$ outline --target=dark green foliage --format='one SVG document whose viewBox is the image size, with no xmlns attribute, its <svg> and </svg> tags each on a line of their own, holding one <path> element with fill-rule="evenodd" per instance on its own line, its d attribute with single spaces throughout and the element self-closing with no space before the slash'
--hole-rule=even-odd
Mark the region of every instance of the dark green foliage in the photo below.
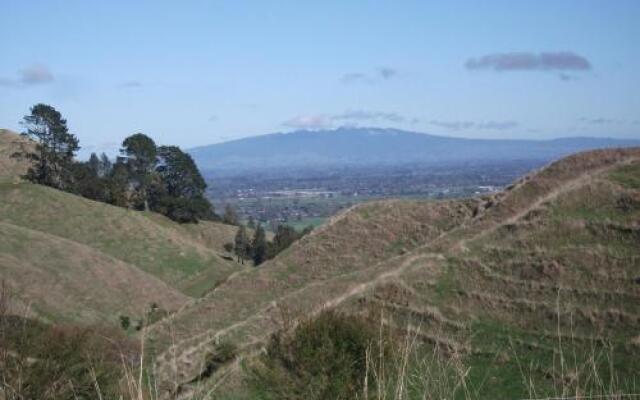
<svg viewBox="0 0 640 400">
<path fill-rule="evenodd" d="M 269 259 L 273 258 L 278 254 L 288 248 L 294 242 L 312 231 L 313 227 L 309 226 L 300 232 L 296 231 L 292 226 L 282 224 L 278 226 L 272 242 L 268 246 L 268 251 L 267 258 Z"/>
<path fill-rule="evenodd" d="M 129 174 L 127 166 L 122 161 L 118 161 L 113 166 L 108 176 L 107 182 L 109 194 L 109 203 L 121 207 L 129 207 Z"/>
<path fill-rule="evenodd" d="M 193 382 L 210 377 L 218 368 L 234 359 L 237 354 L 237 347 L 232 343 L 226 341 L 216 345 L 212 352 L 208 353 L 205 357 L 204 369 L 198 377 Z"/>
<path fill-rule="evenodd" d="M 28 130 L 23 134 L 36 141 L 36 152 L 27 154 L 15 154 L 33 159 L 34 163 L 27 176 L 32 181 L 54 187 L 98 201 L 140 210 L 153 210 L 179 222 L 196 222 L 200 220 L 219 220 L 211 204 L 205 197 L 206 184 L 190 155 L 175 146 L 157 146 L 151 138 L 141 133 L 133 134 L 124 140 L 117 160 L 114 165 L 104 153 L 100 157 L 93 152 L 87 162 L 76 162 L 72 159 L 79 148 L 77 138 L 68 132 L 66 122 L 52 106 L 38 104 L 31 108 L 31 114 L 23 117 Z M 237 224 L 237 217 L 234 211 L 227 216 L 227 222 Z"/>
<path fill-rule="evenodd" d="M 254 233 L 254 236 L 251 245 L 251 253 L 253 261 L 255 266 L 259 265 L 267 259 L 267 244 L 265 232 L 263 227 L 259 223 Z"/>
<path fill-rule="evenodd" d="M 61 189 L 67 188 L 71 180 L 70 169 L 74 156 L 79 147 L 78 139 L 72 134 L 68 130 L 66 121 L 56 109 L 48 105 L 42 104 L 37 104 L 31 108 L 31 113 L 23 118 L 27 129 L 23 134 L 36 142 L 35 152 L 22 155 L 34 161 L 33 165 L 27 173 L 27 178 L 33 182 Z"/>
<path fill-rule="evenodd" d="M 182 223 L 194 223 L 201 219 L 212 219 L 214 214 L 211 209 L 211 204 L 204 198 L 200 198 L 190 199 L 178 197 L 179 198 L 163 195 L 158 198 L 153 200 L 152 210 L 164 215 L 173 220 Z"/>
<path fill-rule="evenodd" d="M 60 325 L 52 326 L 45 325 L 17 317 L 6 316 L 0 318 L 0 391 L 7 400 L 42 399 L 70 399 L 119 398 L 123 367 L 122 361 L 135 359 L 135 347 L 120 333 L 103 328 L 86 328 Z"/>
<path fill-rule="evenodd" d="M 201 219 L 211 219 L 215 216 L 211 204 L 204 196 L 206 184 L 190 155 L 183 152 L 178 146 L 161 146 L 158 150 L 158 157 L 159 163 L 156 169 L 158 179 L 151 196 L 151 209 L 161 213 L 179 222 L 196 222 Z"/>
<path fill-rule="evenodd" d="M 108 178 L 98 176 L 99 167 L 95 165 L 91 165 L 91 159 L 89 163 L 74 162 L 71 167 L 72 182 L 68 189 L 71 192 L 90 199 L 102 202 L 111 202 L 111 196 Z"/>
<path fill-rule="evenodd" d="M 131 324 L 130 317 L 125 315 L 121 315 L 119 319 L 120 319 L 120 324 L 123 330 L 127 331 L 129 328 Z"/>
<path fill-rule="evenodd" d="M 99 158 L 95 153 L 92 153 L 88 162 L 87 163 L 93 175 L 99 178 L 103 178 L 107 176 L 111 170 L 112 164 L 107 155 L 103 152 Z"/>
<path fill-rule="evenodd" d="M 243 264 L 245 260 L 248 256 L 250 252 L 250 245 L 248 236 L 245 227 L 241 225 L 238 229 L 234 241 L 233 249 L 237 257 L 237 261 Z"/>
<path fill-rule="evenodd" d="M 256 226 L 255 219 L 253 216 L 249 216 L 247 223 L 247 227 L 250 229 L 255 229 Z"/>
<path fill-rule="evenodd" d="M 251 257 L 256 267 L 266 260 L 271 259 L 284 250 L 288 248 L 291 244 L 305 235 L 311 232 L 312 227 L 308 227 L 298 233 L 293 227 L 286 225 L 279 225 L 272 241 L 268 243 L 264 229 L 260 223 L 254 231 L 254 236 L 250 242 L 248 238 L 244 226 L 240 226 L 236 234 L 234 246 L 235 253 L 238 257 L 238 262 L 244 262 L 245 258 Z"/>
<path fill-rule="evenodd" d="M 284 331 L 272 335 L 265 354 L 261 356 L 255 365 L 248 367 L 248 383 L 255 398 L 264 399 L 317 400 L 352 399 L 361 398 L 366 374 L 368 374 L 369 388 L 375 387 L 375 377 L 371 368 L 367 369 L 367 353 L 375 355 L 389 352 L 388 340 L 381 340 L 378 331 L 367 321 L 358 317 L 350 316 L 327 310 L 314 319 L 304 321 L 291 333 Z"/>
<path fill-rule="evenodd" d="M 147 136 L 141 133 L 137 133 L 126 138 L 123 142 L 120 152 L 122 155 L 122 161 L 126 163 L 129 173 L 129 178 L 134 190 L 135 208 L 148 210 L 148 193 L 154 178 L 154 172 L 157 162 L 157 148 L 155 142 Z"/>
<path fill-rule="evenodd" d="M 293 227 L 286 225 L 279 225 L 277 229 L 274 237 L 271 244 L 269 258 L 272 258 L 276 255 L 290 246 L 293 242 L 299 238 L 299 234 Z"/>
</svg>

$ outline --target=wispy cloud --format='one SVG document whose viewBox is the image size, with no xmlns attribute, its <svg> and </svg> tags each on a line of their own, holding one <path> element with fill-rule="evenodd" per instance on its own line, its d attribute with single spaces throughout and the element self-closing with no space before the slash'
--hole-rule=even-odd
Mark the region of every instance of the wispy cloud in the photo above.
<svg viewBox="0 0 640 400">
<path fill-rule="evenodd" d="M 621 121 L 609 118 L 598 117 L 596 118 L 590 118 L 584 117 L 579 119 L 581 122 L 593 125 L 608 125 L 616 123 Z"/>
<path fill-rule="evenodd" d="M 488 121 L 486 122 L 480 122 L 476 124 L 476 127 L 480 129 L 493 130 L 506 130 L 518 127 L 520 125 L 514 121 Z"/>
<path fill-rule="evenodd" d="M 393 112 L 358 110 L 349 110 L 338 114 L 320 114 L 300 115 L 283 122 L 282 125 L 286 127 L 298 129 L 324 129 L 339 126 L 358 126 L 358 123 L 374 124 L 385 123 L 407 123 L 414 124 L 419 122 L 419 118 L 409 117 Z"/>
<path fill-rule="evenodd" d="M 26 68 L 20 71 L 20 79 L 23 84 L 28 85 L 33 85 L 49 83 L 54 81 L 54 77 L 52 73 L 49 68 L 44 65 L 40 64 L 36 64 Z"/>
<path fill-rule="evenodd" d="M 475 58 L 469 59 L 465 64 L 466 69 L 475 70 L 488 69 L 501 72 L 506 71 L 539 70 L 572 71 L 583 71 L 592 69 L 591 63 L 585 57 L 569 51 L 561 52 L 545 52 L 539 53 L 523 52 L 501 53 L 490 54 Z"/>
<path fill-rule="evenodd" d="M 469 129 L 492 130 L 506 130 L 515 128 L 519 126 L 519 123 L 515 121 L 493 121 L 477 122 L 465 120 L 457 121 L 450 121 L 432 120 L 429 124 L 451 130 L 464 130 Z"/>
<path fill-rule="evenodd" d="M 129 80 L 131 81 L 126 81 L 119 84 L 118 86 L 119 88 L 128 89 L 132 89 L 139 88 L 143 86 L 143 84 L 141 81 L 135 80 Z"/>
<path fill-rule="evenodd" d="M 381 67 L 379 68 L 378 69 L 378 73 L 381 78 L 385 80 L 391 79 L 392 78 L 396 76 L 398 72 L 394 69 L 389 67 Z"/>
<path fill-rule="evenodd" d="M 579 79 L 575 76 L 570 74 L 564 73 L 560 73 L 559 75 L 558 73 L 558 78 L 563 81 L 574 81 Z"/>
<path fill-rule="evenodd" d="M 340 80 L 341 82 L 346 84 L 359 83 L 374 83 L 374 80 L 369 77 L 365 74 L 361 73 L 354 72 L 350 73 L 347 73 L 342 76 Z"/>
<path fill-rule="evenodd" d="M 391 112 L 368 111 L 362 110 L 350 110 L 341 114 L 335 115 L 331 117 L 332 120 L 339 121 L 374 121 L 378 120 L 401 123 L 406 121 L 405 117 L 397 113 Z"/>
<path fill-rule="evenodd" d="M 398 75 L 398 71 L 396 69 L 389 67 L 379 67 L 376 71 L 372 73 L 354 72 L 347 73 L 342 76 L 340 80 L 342 83 L 349 84 L 359 83 L 372 84 L 378 83 L 378 82 L 390 80 Z"/>
<path fill-rule="evenodd" d="M 10 78 L 0 78 L 0 86 L 9 87 L 22 88 L 51 83 L 56 79 L 48 67 L 42 64 L 34 64 L 18 71 L 17 78 L 12 79 Z"/>
<path fill-rule="evenodd" d="M 443 128 L 453 130 L 459 130 L 471 128 L 475 126 L 475 123 L 470 121 L 448 121 L 432 120 L 429 124 Z"/>
<path fill-rule="evenodd" d="M 316 115 L 300 115 L 292 118 L 282 123 L 283 126 L 296 129 L 322 129 L 331 127 L 331 119 L 325 115 L 318 114 Z"/>
</svg>

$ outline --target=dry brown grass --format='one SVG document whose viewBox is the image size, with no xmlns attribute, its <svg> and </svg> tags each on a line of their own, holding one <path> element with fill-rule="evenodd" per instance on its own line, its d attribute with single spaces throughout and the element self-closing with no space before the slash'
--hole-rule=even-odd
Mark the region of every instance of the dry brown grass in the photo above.
<svg viewBox="0 0 640 400">
<path fill-rule="evenodd" d="M 482 199 L 438 202 L 418 201 L 385 201 L 359 205 L 342 214 L 257 270 L 238 275 L 201 300 L 184 309 L 172 318 L 175 336 L 169 335 L 166 323 L 151 333 L 167 351 L 158 358 L 159 376 L 172 376 L 185 381 L 202 369 L 201 355 L 219 340 L 232 339 L 242 348 L 252 349 L 278 327 L 276 321 L 279 308 L 286 306 L 299 315 L 310 315 L 326 307 L 344 307 L 355 312 L 374 303 L 366 299 L 379 293 L 378 287 L 394 282 L 401 290 L 391 294 L 385 307 L 396 309 L 395 314 L 430 321 L 423 329 L 422 338 L 448 339 L 452 346 L 466 348 L 472 324 L 480 318 L 490 318 L 525 329 L 537 328 L 547 334 L 553 327 L 553 300 L 558 286 L 566 288 L 572 302 L 563 313 L 577 315 L 580 332 L 596 332 L 601 337 L 621 326 L 636 327 L 638 311 L 635 305 L 625 306 L 621 303 L 638 295 L 631 279 L 621 287 L 620 281 L 634 256 L 626 253 L 622 264 L 611 254 L 616 251 L 616 243 L 628 243 L 616 236 L 608 242 L 596 234 L 587 245 L 593 254 L 585 258 L 574 248 L 581 245 L 585 226 L 562 218 L 551 219 L 546 213 L 553 204 L 563 208 L 565 202 L 590 186 L 594 192 L 610 191 L 606 184 L 609 171 L 640 158 L 640 149 L 587 152 L 559 161 L 520 181 L 507 191 Z M 595 263 L 609 271 L 597 280 L 581 278 L 582 271 Z M 492 269 L 492 275 L 467 263 L 475 260 Z M 573 224 L 580 235 L 559 229 Z M 503 258 L 494 259 L 496 252 L 490 249 L 510 252 Z M 520 264 L 507 273 L 508 261 Z M 615 202 L 616 198 L 606 195 L 599 198 Z"/>
</svg>

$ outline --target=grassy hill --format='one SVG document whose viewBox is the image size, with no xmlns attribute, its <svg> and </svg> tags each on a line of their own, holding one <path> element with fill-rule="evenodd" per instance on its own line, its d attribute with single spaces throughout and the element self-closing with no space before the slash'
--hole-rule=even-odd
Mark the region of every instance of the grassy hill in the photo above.
<svg viewBox="0 0 640 400">
<path fill-rule="evenodd" d="M 183 394 L 197 387 L 186 384 L 203 371 L 205 355 L 215 350 L 215 344 L 226 341 L 234 343 L 248 356 L 263 344 L 271 332 L 281 327 L 282 315 L 309 316 L 329 307 L 355 312 L 382 312 L 388 325 L 407 331 L 419 332 L 421 343 L 457 356 L 468 370 L 469 387 L 481 398 L 531 398 L 533 386 L 540 395 L 555 394 L 556 385 L 583 379 L 592 365 L 616 371 L 616 376 L 598 377 L 625 387 L 638 376 L 640 312 L 640 149 L 591 151 L 563 159 L 515 183 L 503 192 L 488 197 L 450 201 L 384 201 L 359 205 L 340 215 L 258 269 L 236 275 L 204 297 L 154 327 L 152 334 L 161 351 L 156 362 L 167 393 L 182 385 Z M 199 387 L 209 388 L 223 378 L 231 387 L 237 381 L 220 372 Z M 562 356 L 562 342 L 570 355 Z M 239 371 L 232 366 L 227 372 Z"/>
<path fill-rule="evenodd" d="M 200 296 L 221 283 L 231 274 L 243 268 L 227 258 L 223 244 L 232 241 L 236 231 L 234 227 L 210 222 L 188 225 L 180 225 L 160 215 L 133 211 L 93 201 L 47 187 L 19 181 L 18 176 L 26 171 L 27 165 L 9 157 L 19 147 L 30 143 L 13 134 L 4 132 L 0 136 L 0 159 L 5 167 L 0 182 L 0 276 L 16 294 L 22 306 L 29 305 L 35 315 L 50 320 L 115 321 L 120 314 L 141 316 L 153 301 L 168 310 L 176 310 L 194 297 Z"/>
<path fill-rule="evenodd" d="M 137 212 L 100 203 L 15 178 L 26 168 L 20 160 L 5 161 L 4 175 L 0 176 L 0 276 L 13 294 L 15 311 L 30 310 L 30 315 L 48 321 L 117 322 L 119 315 L 142 316 L 153 302 L 172 313 L 146 331 L 161 397 L 184 397 L 222 387 L 228 399 L 248 398 L 242 387 L 240 362 L 230 363 L 208 373 L 207 359 L 225 342 L 236 346 L 242 359 L 250 363 L 272 333 L 287 324 L 335 308 L 349 313 L 381 316 L 382 323 L 398 332 L 410 333 L 419 343 L 416 354 L 442 354 L 459 364 L 464 374 L 466 398 L 533 398 L 580 393 L 594 387 L 606 394 L 639 386 L 640 355 L 640 149 L 590 151 L 562 159 L 514 183 L 504 191 L 484 197 L 442 201 L 391 200 L 360 204 L 338 215 L 259 268 L 244 267 L 226 258 L 222 245 L 233 240 L 236 228 L 210 222 L 182 225 L 156 214 Z M 16 135 L 0 134 L 2 157 L 12 154 L 17 146 L 30 145 Z"/>
</svg>

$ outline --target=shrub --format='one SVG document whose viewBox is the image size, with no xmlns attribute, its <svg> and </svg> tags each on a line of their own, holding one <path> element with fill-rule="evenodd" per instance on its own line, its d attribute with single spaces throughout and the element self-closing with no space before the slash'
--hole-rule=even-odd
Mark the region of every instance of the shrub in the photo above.
<svg viewBox="0 0 640 400">
<path fill-rule="evenodd" d="M 350 399 L 359 398 L 364 388 L 365 376 L 369 382 L 373 382 L 375 377 L 367 362 L 367 354 L 375 354 L 388 353 L 389 343 L 387 339 L 383 340 L 373 325 L 364 319 L 331 311 L 325 311 L 315 318 L 301 322 L 293 332 L 282 331 L 273 335 L 268 343 L 266 351 L 255 364 L 247 367 L 248 384 L 255 398 L 264 399 L 302 399 L 306 400 L 319 399 Z M 370 389 L 376 385 L 370 384 Z"/>
<path fill-rule="evenodd" d="M 121 333 L 102 328 L 92 328 L 61 325 L 50 326 L 11 316 L 0 319 L 0 391 L 6 399 L 73 399 L 118 398 L 122 376 L 122 361 L 128 359 L 135 359 L 133 347 Z"/>
<path fill-rule="evenodd" d="M 130 318 L 129 316 L 121 315 L 120 318 L 120 324 L 123 330 L 127 331 L 129 329 L 130 325 Z"/>
</svg>

